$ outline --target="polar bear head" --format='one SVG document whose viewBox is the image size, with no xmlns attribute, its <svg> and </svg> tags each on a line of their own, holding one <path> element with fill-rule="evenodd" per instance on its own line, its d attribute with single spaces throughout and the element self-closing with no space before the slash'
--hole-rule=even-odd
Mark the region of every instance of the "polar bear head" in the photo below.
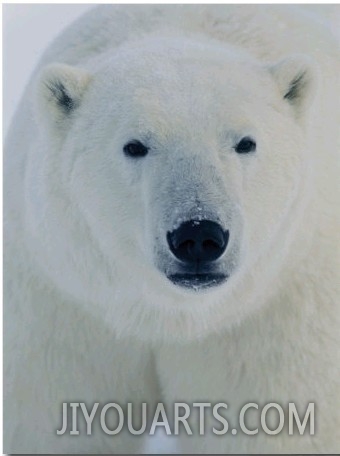
<svg viewBox="0 0 340 456">
<path fill-rule="evenodd" d="M 204 38 L 158 36 L 127 44 L 78 66 L 55 63 L 43 68 L 37 84 L 36 116 L 39 133 L 32 156 L 28 182 L 30 207 L 29 214 L 33 245 L 42 247 L 36 256 L 58 287 L 114 329 L 118 335 L 135 335 L 140 338 L 156 338 L 191 339 L 230 326 L 256 310 L 268 295 L 268 285 L 274 288 L 289 261 L 290 246 L 302 212 L 309 176 L 307 136 L 306 132 L 309 107 L 315 91 L 315 70 L 305 56 L 290 56 L 274 63 L 260 63 L 239 50 Z"/>
</svg>

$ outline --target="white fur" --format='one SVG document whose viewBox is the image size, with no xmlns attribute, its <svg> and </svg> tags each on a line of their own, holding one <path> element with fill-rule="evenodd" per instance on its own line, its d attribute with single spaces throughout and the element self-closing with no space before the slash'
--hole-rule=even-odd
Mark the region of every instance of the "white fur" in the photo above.
<svg viewBox="0 0 340 456">
<path fill-rule="evenodd" d="M 245 402 L 277 402 L 281 404 L 316 402 L 316 435 L 312 437 L 265 436 L 216 438 L 211 436 L 183 439 L 183 451 L 247 453 L 266 452 L 334 452 L 338 451 L 339 402 L 339 250 L 338 188 L 339 164 L 339 49 L 325 28 L 293 7 L 227 6 L 99 6 L 69 28 L 49 47 L 33 76 L 12 125 L 6 148 L 5 175 L 5 450 L 9 453 L 22 452 L 93 453 L 141 451 L 141 440 L 127 435 L 111 438 L 98 431 L 91 437 L 59 437 L 54 433 L 60 422 L 62 401 L 108 402 L 196 401 L 227 402 L 235 413 Z M 187 291 L 172 284 L 163 273 L 169 257 L 165 233 L 192 216 L 209 218 L 212 211 L 231 232 L 224 262 L 233 273 L 225 284 L 205 291 Z M 147 140 L 151 151 L 145 159 L 132 161 L 123 155 L 122 147 L 133 138 Z M 258 151 L 252 155 L 237 155 L 233 149 L 236 141 L 249 133 L 257 138 Z M 75 103 L 68 112 L 59 106 L 50 88 L 57 81 L 64 86 Z M 293 100 L 284 99 L 293 80 L 302 75 L 302 81 Z"/>
</svg>

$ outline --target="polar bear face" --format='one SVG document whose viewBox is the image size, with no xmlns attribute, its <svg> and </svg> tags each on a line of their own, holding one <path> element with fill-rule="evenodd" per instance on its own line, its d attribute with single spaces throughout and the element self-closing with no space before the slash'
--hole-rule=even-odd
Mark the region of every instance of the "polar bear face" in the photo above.
<svg viewBox="0 0 340 456">
<path fill-rule="evenodd" d="M 43 224 L 34 227 L 40 238 L 56 239 L 40 257 L 59 287 L 70 293 L 120 334 L 133 334 L 141 338 L 159 337 L 189 339 L 232 325 L 259 307 L 269 281 L 278 276 L 289 257 L 289 246 L 298 222 L 296 213 L 301 212 L 309 171 L 305 129 L 308 107 L 314 91 L 314 72 L 307 60 L 301 56 L 266 65 L 260 64 L 238 50 L 203 39 L 151 37 L 138 43 L 126 45 L 92 63 L 87 70 L 53 63 L 43 71 L 38 84 L 37 116 L 40 133 L 38 149 L 46 159 L 32 166 L 32 180 L 46 211 Z"/>
</svg>

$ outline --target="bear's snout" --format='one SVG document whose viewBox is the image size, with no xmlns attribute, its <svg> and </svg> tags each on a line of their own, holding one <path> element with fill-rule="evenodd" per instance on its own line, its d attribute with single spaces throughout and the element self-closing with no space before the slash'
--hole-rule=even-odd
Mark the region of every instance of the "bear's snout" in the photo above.
<svg viewBox="0 0 340 456">
<path fill-rule="evenodd" d="M 196 264 L 200 262 L 210 263 L 221 257 L 227 247 L 229 239 L 229 231 L 222 228 L 218 223 L 208 220 L 198 221 L 200 220 L 191 220 L 181 224 L 177 229 L 167 233 L 167 239 L 170 250 L 176 258 L 188 265 Z"/>
</svg>

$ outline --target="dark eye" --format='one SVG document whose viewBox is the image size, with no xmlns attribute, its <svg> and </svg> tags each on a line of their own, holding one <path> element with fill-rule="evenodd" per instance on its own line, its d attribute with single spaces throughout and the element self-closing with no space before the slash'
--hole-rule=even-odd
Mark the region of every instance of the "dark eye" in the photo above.
<svg viewBox="0 0 340 456">
<path fill-rule="evenodd" d="M 240 154 L 247 153 L 255 151 L 256 147 L 256 143 L 252 138 L 248 137 L 245 137 L 241 139 L 241 140 L 235 147 L 235 151 Z"/>
<path fill-rule="evenodd" d="M 140 141 L 136 140 L 132 140 L 123 147 L 123 150 L 125 154 L 126 155 L 134 158 L 143 157 L 147 155 L 149 149 L 143 144 Z"/>
</svg>

